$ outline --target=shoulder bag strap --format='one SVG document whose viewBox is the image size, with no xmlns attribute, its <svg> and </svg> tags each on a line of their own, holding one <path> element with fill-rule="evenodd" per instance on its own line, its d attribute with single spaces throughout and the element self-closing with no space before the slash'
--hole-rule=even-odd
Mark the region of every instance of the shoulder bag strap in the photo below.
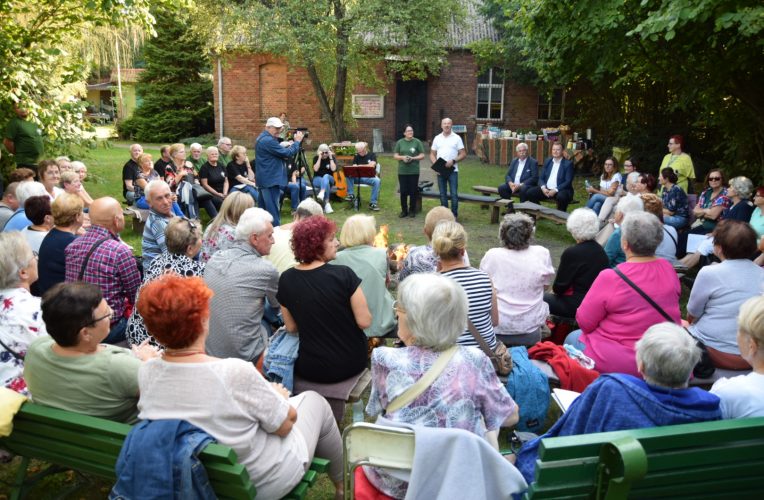
<svg viewBox="0 0 764 500">
<path fill-rule="evenodd" d="M 424 375 L 419 380 L 388 404 L 385 409 L 385 413 L 393 412 L 410 404 L 432 384 L 442 372 L 456 352 L 459 347 L 453 346 L 447 350 L 442 352 L 437 359 Z"/>
<path fill-rule="evenodd" d="M 0 342 L 0 346 L 1 346 L 17 360 L 22 361 L 24 360 L 24 357 L 20 355 L 16 352 L 8 347 L 1 339 Z"/>
<path fill-rule="evenodd" d="M 484 353 L 490 358 L 496 355 L 490 348 L 484 338 L 479 333 L 473 323 L 468 318 L 468 328 L 473 337 L 477 342 Z"/>
<path fill-rule="evenodd" d="M 94 244 L 91 248 L 83 261 L 78 277 L 78 281 L 82 281 L 84 276 L 85 270 L 90 258 L 96 249 L 108 240 L 110 239 L 110 237 L 106 237 Z"/>
<path fill-rule="evenodd" d="M 665 224 L 663 228 L 663 229 L 666 235 L 667 234 L 673 242 L 676 248 L 677 244 L 677 241 L 665 227 Z"/>
<path fill-rule="evenodd" d="M 631 287 L 641 296 L 657 311 L 668 321 L 675 324 L 675 321 L 654 301 L 632 281 L 623 273 L 617 268 L 613 268 L 614 271 Z"/>
</svg>

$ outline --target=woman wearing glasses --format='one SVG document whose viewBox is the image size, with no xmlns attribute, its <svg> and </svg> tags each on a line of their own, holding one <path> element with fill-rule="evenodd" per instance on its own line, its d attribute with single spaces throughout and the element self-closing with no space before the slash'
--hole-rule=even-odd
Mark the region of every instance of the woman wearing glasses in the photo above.
<svg viewBox="0 0 764 500">
<path fill-rule="evenodd" d="M 692 210 L 696 220 L 689 233 L 698 234 L 706 234 L 712 231 L 720 219 L 724 211 L 732 205 L 725 186 L 725 179 L 723 171 L 719 169 L 712 169 L 707 174 L 705 183 L 707 188 L 703 190 L 698 199 L 697 206 Z"/>
<path fill-rule="evenodd" d="M 24 366 L 24 357 L 30 343 L 37 337 L 46 333 L 45 325 L 40 315 L 40 299 L 31 294 L 30 287 L 38 278 L 38 263 L 37 256 L 32 250 L 23 235 L 17 231 L 0 233 L 0 302 L 3 306 L 0 310 L 0 385 L 26 395 L 27 389 L 22 373 Z"/>
<path fill-rule="evenodd" d="M 157 349 L 145 344 L 131 350 L 102 343 L 109 334 L 112 311 L 98 286 L 82 282 L 59 283 L 47 292 L 42 301 L 42 317 L 46 324 L 49 335 L 36 339 L 30 346 L 25 359 L 24 376 L 33 399 L 37 403 L 70 411 L 127 423 L 137 422 L 138 380 L 138 369 L 142 361 L 158 355 Z"/>
<path fill-rule="evenodd" d="M 683 152 L 684 142 L 684 138 L 680 135 L 674 135 L 670 137 L 667 147 L 669 152 L 664 158 L 661 164 L 660 171 L 667 167 L 673 169 L 678 178 L 677 185 L 683 189 L 685 193 L 695 193 L 692 189 L 692 183 L 695 179 L 695 173 L 693 163 L 691 158 L 688 154 Z"/>
</svg>

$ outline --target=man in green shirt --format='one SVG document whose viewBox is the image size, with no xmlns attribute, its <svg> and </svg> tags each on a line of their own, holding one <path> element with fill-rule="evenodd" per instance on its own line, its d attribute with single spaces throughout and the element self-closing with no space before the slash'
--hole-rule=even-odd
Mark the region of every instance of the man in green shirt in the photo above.
<svg viewBox="0 0 764 500">
<path fill-rule="evenodd" d="M 231 161 L 231 151 L 233 146 L 232 141 L 230 138 L 224 136 L 220 138 L 217 147 L 219 151 L 219 160 L 218 160 L 223 167 L 224 171 L 230 161 Z"/>
<path fill-rule="evenodd" d="M 11 119 L 6 128 L 3 142 L 7 150 L 14 156 L 14 160 L 17 168 L 25 167 L 35 169 L 36 171 L 38 161 L 44 152 L 41 131 L 36 124 L 28 120 L 28 110 L 21 104 L 15 104 L 14 109 L 17 116 Z"/>
<path fill-rule="evenodd" d="M 201 168 L 201 166 L 205 163 L 206 159 L 202 158 L 202 145 L 198 143 L 194 143 L 190 145 L 190 149 L 191 157 L 186 159 L 192 163 L 195 173 L 199 174 L 198 173 Z"/>
</svg>

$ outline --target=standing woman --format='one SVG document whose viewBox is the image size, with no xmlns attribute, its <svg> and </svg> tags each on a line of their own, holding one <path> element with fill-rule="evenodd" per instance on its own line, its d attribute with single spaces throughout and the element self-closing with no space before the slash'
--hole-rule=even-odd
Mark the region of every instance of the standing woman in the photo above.
<svg viewBox="0 0 764 500">
<path fill-rule="evenodd" d="M 224 166 L 219 165 L 219 152 L 217 147 L 212 146 L 207 149 L 207 161 L 201 168 L 199 174 L 200 182 L 203 188 L 212 195 L 212 203 L 216 211 L 219 210 L 225 197 L 228 193 L 229 185 Z"/>
<path fill-rule="evenodd" d="M 592 195 L 587 203 L 586 207 L 591 209 L 597 214 L 599 214 L 605 200 L 610 197 L 615 197 L 622 182 L 622 178 L 618 170 L 617 160 L 613 157 L 607 157 L 604 163 L 604 169 L 600 179 L 600 185 L 599 189 L 589 185 L 585 190 Z"/>
<path fill-rule="evenodd" d="M 688 221 L 689 211 L 687 196 L 684 190 L 677 184 L 678 176 L 672 168 L 666 167 L 661 170 L 659 177 L 659 181 L 662 186 L 663 218 L 664 223 L 677 229 L 680 229 L 686 226 Z"/>
<path fill-rule="evenodd" d="M 693 163 L 691 158 L 688 154 L 683 152 L 684 142 L 683 136 L 679 135 L 674 135 L 669 139 L 668 146 L 669 153 L 665 156 L 661 164 L 660 171 L 667 167 L 672 168 L 677 175 L 678 179 L 676 183 L 687 193 L 693 193 L 690 187 L 695 178 L 695 173 Z"/>
<path fill-rule="evenodd" d="M 401 212 L 398 217 L 402 218 L 408 216 L 414 218 L 416 209 L 415 199 L 418 188 L 419 174 L 420 170 L 419 161 L 423 159 L 425 155 L 425 150 L 421 141 L 414 137 L 414 131 L 412 125 L 406 124 L 404 131 L 404 137 L 397 141 L 394 150 L 394 159 L 398 160 L 398 174 L 400 193 Z"/>
<path fill-rule="evenodd" d="M 732 205 L 725 186 L 726 181 L 722 169 L 711 169 L 706 176 L 705 183 L 707 188 L 703 190 L 698 199 L 697 205 L 693 210 L 696 220 L 690 233 L 697 234 L 706 234 L 712 231 L 721 217 L 723 212 Z"/>
</svg>

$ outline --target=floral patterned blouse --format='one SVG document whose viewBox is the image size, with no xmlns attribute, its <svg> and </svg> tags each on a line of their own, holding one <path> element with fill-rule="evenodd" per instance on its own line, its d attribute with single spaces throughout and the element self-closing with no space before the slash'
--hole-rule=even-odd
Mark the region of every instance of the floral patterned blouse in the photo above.
<svg viewBox="0 0 764 500">
<path fill-rule="evenodd" d="M 229 248 L 235 239 L 235 226 L 223 224 L 214 232 L 212 232 L 209 227 L 205 231 L 201 251 L 201 262 L 207 263 L 216 252 Z"/>
<path fill-rule="evenodd" d="M 42 318 L 40 298 L 34 296 L 25 288 L 0 289 L 0 341 L 4 344 L 0 346 L 0 382 L 5 387 L 28 396 L 26 384 L 23 378 L 23 360 L 29 345 L 36 337 L 48 334 Z M 12 351 L 23 359 L 19 359 L 9 351 Z"/>
<path fill-rule="evenodd" d="M 669 211 L 674 212 L 674 216 L 681 217 L 689 217 L 689 209 L 687 196 L 683 189 L 675 183 L 669 190 L 663 189 L 662 196 L 663 206 Z"/>
<path fill-rule="evenodd" d="M 432 385 L 407 406 L 391 413 L 385 414 L 385 418 L 398 422 L 431 427 L 460 428 L 484 437 L 487 430 L 497 430 L 510 414 L 515 411 L 516 405 L 496 375 L 489 360 L 479 348 L 460 346 L 444 370 Z M 440 354 L 424 347 L 410 346 L 403 348 L 379 347 L 372 352 L 372 387 L 366 412 L 373 416 L 381 414 L 388 404 L 423 376 Z M 385 493 L 396 498 L 404 498 L 407 484 L 376 469 L 364 467 L 366 474 L 372 484 Z"/>
</svg>

